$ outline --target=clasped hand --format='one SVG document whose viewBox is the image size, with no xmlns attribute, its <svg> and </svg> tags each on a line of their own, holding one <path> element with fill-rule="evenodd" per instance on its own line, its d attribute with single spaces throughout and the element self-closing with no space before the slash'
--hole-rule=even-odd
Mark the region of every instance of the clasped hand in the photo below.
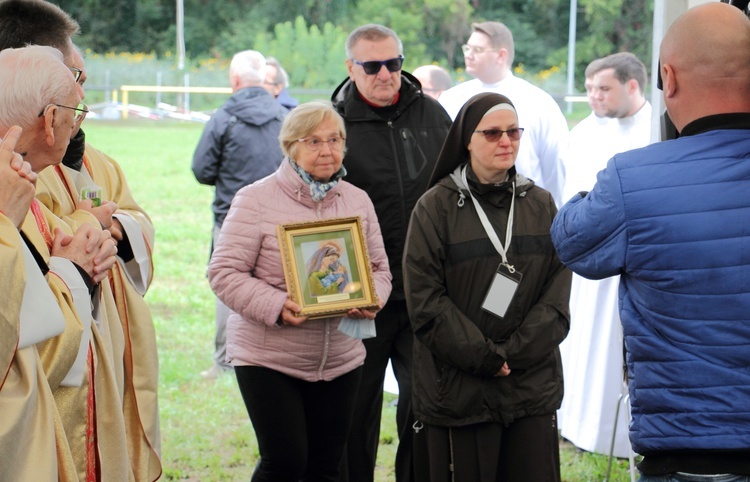
<svg viewBox="0 0 750 482">
<path fill-rule="evenodd" d="M 123 239 L 123 229 L 122 224 L 113 216 L 118 208 L 116 203 L 112 201 L 102 201 L 101 205 L 95 207 L 90 199 L 86 199 L 79 202 L 76 208 L 91 213 L 99 222 L 102 228 L 109 231 L 116 243 Z"/>
<path fill-rule="evenodd" d="M 52 250 L 52 255 L 67 259 L 75 263 L 88 273 L 97 284 L 106 278 L 110 270 L 116 261 L 117 247 L 109 231 L 95 228 L 87 223 L 83 223 L 72 236 L 64 233 L 60 228 L 55 228 Z"/>
<path fill-rule="evenodd" d="M 20 127 L 15 126 L 8 130 L 0 145 L 0 209 L 14 224 L 17 228 L 21 226 L 25 217 L 34 198 L 37 175 L 31 168 L 30 164 L 24 161 L 21 155 L 13 151 L 22 131 Z"/>
</svg>

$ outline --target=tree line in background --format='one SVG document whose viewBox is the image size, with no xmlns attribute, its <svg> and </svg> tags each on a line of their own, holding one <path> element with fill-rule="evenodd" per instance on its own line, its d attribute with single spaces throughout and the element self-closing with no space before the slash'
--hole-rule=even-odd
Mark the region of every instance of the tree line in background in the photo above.
<svg viewBox="0 0 750 482">
<path fill-rule="evenodd" d="M 461 46 L 469 36 L 471 21 L 500 20 L 512 30 L 516 45 L 516 63 L 526 72 L 539 72 L 552 67 L 561 68 L 567 64 L 570 9 L 570 0 L 189 0 L 184 0 L 184 31 L 188 67 L 197 66 L 209 59 L 229 59 L 237 51 L 251 48 L 276 57 L 289 70 L 292 87 L 314 89 L 334 86 L 342 80 L 345 38 L 353 28 L 366 23 L 379 23 L 389 26 L 398 33 L 404 44 L 406 71 L 427 63 L 441 64 L 455 73 L 456 80 L 464 80 Z M 101 54 L 109 52 L 152 52 L 159 58 L 174 57 L 176 49 L 176 0 L 56 0 L 57 4 L 75 18 L 82 27 L 77 43 L 88 51 Z M 653 0 L 578 0 L 576 59 L 577 88 L 582 89 L 584 69 L 590 60 L 618 51 L 632 51 L 649 66 L 651 57 Z"/>
</svg>

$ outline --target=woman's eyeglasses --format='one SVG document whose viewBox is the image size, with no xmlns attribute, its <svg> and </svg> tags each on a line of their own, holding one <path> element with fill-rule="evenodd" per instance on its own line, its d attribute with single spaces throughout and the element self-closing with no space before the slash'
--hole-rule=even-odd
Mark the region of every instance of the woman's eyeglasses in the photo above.
<svg viewBox="0 0 750 482">
<path fill-rule="evenodd" d="M 72 107 L 55 103 L 51 103 L 44 108 L 38 117 L 42 117 L 48 108 L 53 105 L 62 108 L 70 109 L 76 111 L 74 119 L 75 122 L 79 122 L 83 120 L 89 111 L 87 105 L 83 103 L 79 103 L 77 107 Z"/>
<path fill-rule="evenodd" d="M 298 142 L 305 144 L 308 149 L 312 151 L 320 151 L 324 144 L 328 144 L 331 151 L 340 151 L 343 149 L 345 138 L 341 137 L 332 137 L 327 140 L 323 140 L 316 137 L 312 137 L 308 138 L 298 139 Z"/>
<path fill-rule="evenodd" d="M 375 75 L 379 73 L 384 64 L 389 72 L 397 72 L 401 70 L 404 58 L 401 54 L 399 57 L 390 59 L 383 61 L 367 61 L 363 62 L 353 59 L 351 60 L 356 64 L 362 66 L 364 71 L 368 75 Z"/>
<path fill-rule="evenodd" d="M 474 133 L 480 133 L 484 135 L 486 141 L 491 142 L 498 142 L 501 138 L 504 133 L 508 135 L 508 138 L 512 141 L 519 141 L 525 128 L 512 128 L 507 130 L 496 129 L 476 130 L 475 129 Z"/>
</svg>

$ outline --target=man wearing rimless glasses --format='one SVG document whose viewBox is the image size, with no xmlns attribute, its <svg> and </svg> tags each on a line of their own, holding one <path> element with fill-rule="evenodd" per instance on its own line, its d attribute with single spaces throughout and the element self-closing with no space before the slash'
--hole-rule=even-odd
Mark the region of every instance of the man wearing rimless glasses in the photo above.
<svg viewBox="0 0 750 482">
<path fill-rule="evenodd" d="M 402 275 L 402 258 L 410 213 L 419 197 L 423 194 L 451 122 L 446 112 L 435 100 L 425 95 L 418 80 L 401 69 L 405 58 L 401 41 L 395 32 L 385 26 L 370 24 L 355 29 L 346 40 L 346 49 L 348 78 L 333 92 L 332 99 L 335 107 L 345 120 L 347 135 L 347 152 L 343 162 L 348 172 L 346 180 L 367 192 L 373 202 L 381 227 L 393 280 L 393 290 L 388 302 L 375 318 L 377 337 L 364 340 L 367 354 L 352 427 L 348 441 L 341 481 L 358 482 L 373 480 L 378 444 L 384 378 L 388 362 L 392 364 L 399 388 L 397 419 L 399 438 L 395 467 L 397 482 L 413 481 L 412 446 L 415 431 L 411 405 L 412 330 L 406 307 Z"/>
<path fill-rule="evenodd" d="M 561 158 L 567 145 L 568 133 L 567 122 L 555 100 L 546 92 L 526 81 L 514 76 L 512 70 L 515 52 L 512 32 L 501 22 L 483 22 L 472 24 L 472 33 L 462 49 L 466 66 L 466 72 L 474 78 L 445 91 L 441 94 L 439 101 L 453 119 L 468 99 L 481 92 L 491 92 L 504 95 L 511 99 L 518 110 L 519 122 L 526 129 L 515 164 L 518 171 L 552 194 L 559 208 L 563 202 L 564 169 Z"/>
</svg>

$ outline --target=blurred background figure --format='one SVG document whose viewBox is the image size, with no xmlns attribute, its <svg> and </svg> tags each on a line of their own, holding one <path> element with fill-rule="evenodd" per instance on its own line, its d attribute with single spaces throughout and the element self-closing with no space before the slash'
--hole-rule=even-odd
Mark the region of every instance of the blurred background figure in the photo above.
<svg viewBox="0 0 750 482">
<path fill-rule="evenodd" d="M 413 74 L 422 85 L 422 91 L 437 101 L 442 92 L 453 86 L 453 81 L 449 73 L 445 68 L 435 65 L 424 65 L 414 69 Z"/>
<path fill-rule="evenodd" d="M 283 106 L 289 111 L 298 105 L 298 100 L 290 95 L 288 90 L 289 84 L 289 78 L 287 72 L 276 58 L 269 56 L 266 59 L 266 75 L 262 86 Z"/>
<path fill-rule="evenodd" d="M 229 78 L 233 94 L 216 112 L 207 123 L 193 157 L 192 170 L 199 183 L 215 187 L 213 206 L 214 222 L 212 244 L 212 252 L 233 198 L 241 188 L 273 173 L 279 166 L 283 157 L 278 140 L 282 122 L 288 111 L 276 102 L 263 86 L 266 75 L 266 61 L 262 54 L 252 49 L 235 54 L 230 65 Z M 232 367 L 226 362 L 226 323 L 231 311 L 217 297 L 215 321 L 216 325 L 214 362 L 211 367 L 200 373 L 203 378 L 214 379 Z"/>
<path fill-rule="evenodd" d="M 622 332 L 618 310 L 618 296 L 619 276 L 598 280 L 589 280 L 574 273 L 570 298 L 571 330 L 561 347 L 566 387 L 564 400 L 559 413 L 561 434 L 580 449 L 603 454 L 610 452 L 616 413 L 615 406 L 619 410 L 613 454 L 618 457 L 628 457 L 630 450 L 628 435 L 628 417 L 624 404 L 617 405 L 618 398 L 625 393 L 623 367 L 624 363 Z M 647 84 L 646 66 L 632 53 L 622 52 L 592 61 L 585 71 L 585 85 L 592 112 L 571 130 L 570 142 L 565 161 L 566 173 L 564 199 L 568 200 L 581 191 L 590 191 L 596 182 L 596 174 L 606 167 L 607 161 L 616 154 L 650 144 L 651 124 L 651 106 L 644 97 L 644 89 Z"/>
</svg>

